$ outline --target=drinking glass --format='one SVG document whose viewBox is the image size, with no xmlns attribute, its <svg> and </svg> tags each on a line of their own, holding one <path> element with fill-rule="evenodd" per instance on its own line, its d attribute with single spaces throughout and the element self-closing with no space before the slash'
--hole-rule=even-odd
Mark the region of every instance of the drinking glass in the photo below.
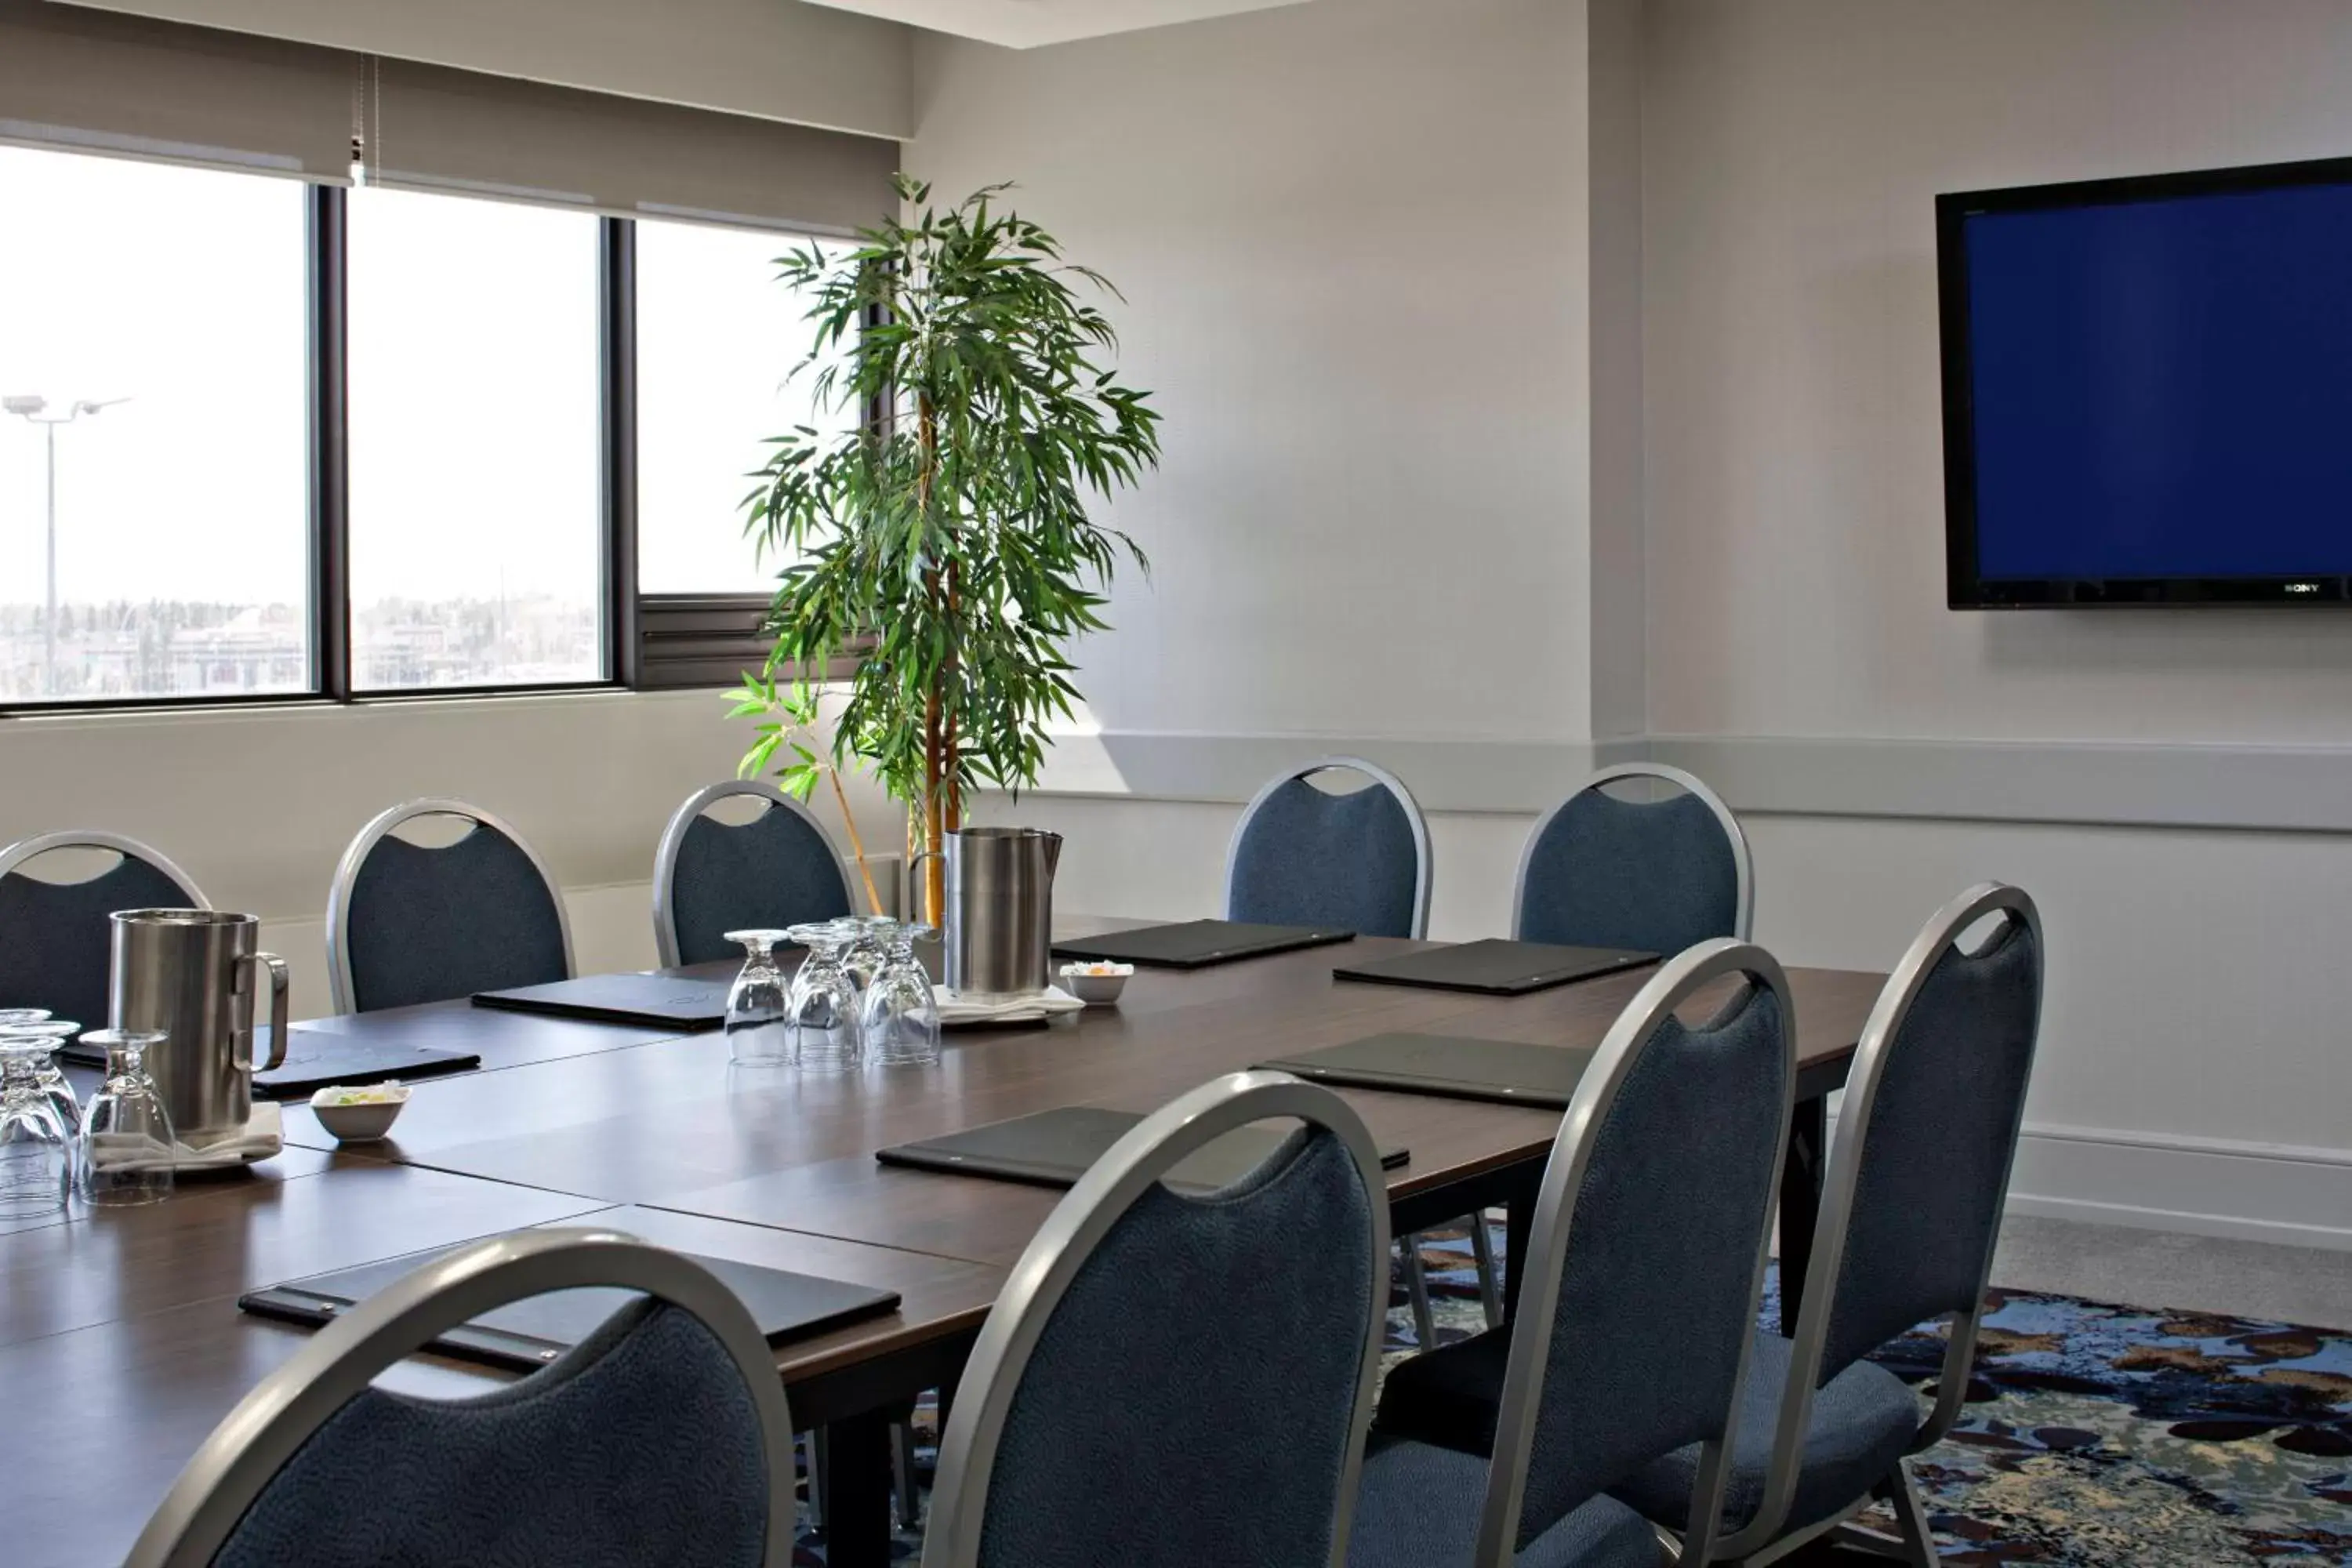
<svg viewBox="0 0 2352 1568">
<path fill-rule="evenodd" d="M 787 1004 L 793 1032 L 794 1060 L 803 1071 L 814 1073 L 854 1072 L 860 1067 L 859 1020 L 861 999 L 856 977 L 844 963 L 847 951 L 862 934 L 861 928 L 847 920 L 790 927 L 788 939 L 807 948 L 807 955 L 794 976 Z"/>
<path fill-rule="evenodd" d="M 887 932 L 886 963 L 864 995 L 860 1018 L 862 1044 L 868 1061 L 881 1068 L 930 1067 L 940 1062 L 940 1014 L 929 975 L 914 953 L 915 943 L 931 937 L 933 927 L 918 924 L 893 923 Z"/>
<path fill-rule="evenodd" d="M 861 992 L 869 989 L 877 977 L 887 965 L 890 955 L 891 932 L 898 923 L 892 917 L 877 915 L 858 916 L 852 915 L 835 923 L 856 927 L 857 935 L 845 952 L 844 962 L 857 982 Z"/>
<path fill-rule="evenodd" d="M 94 1206 L 132 1206 L 170 1197 L 174 1182 L 175 1140 L 170 1118 L 144 1061 L 145 1054 L 168 1037 L 162 1031 L 90 1030 L 81 1039 L 106 1052 L 105 1079 L 89 1105 L 76 1146 L 75 1184 L 84 1201 Z"/>
<path fill-rule="evenodd" d="M 63 1210 L 66 1206 L 70 1185 L 72 1144 L 39 1084 L 39 1071 L 54 1047 L 49 1037 L 19 1035 L 0 1037 L 0 1219 L 37 1218 Z"/>
<path fill-rule="evenodd" d="M 787 984 L 775 962 L 772 948 L 786 936 L 780 931 L 752 930 L 726 932 L 727 940 L 743 944 L 748 957 L 727 998 L 724 1027 L 733 1062 L 747 1067 L 770 1068 L 789 1065 L 792 1032 L 789 1019 Z"/>
<path fill-rule="evenodd" d="M 11 1009 L 6 1016 L 0 1016 L 0 1037 L 46 1041 L 46 1052 L 40 1057 L 37 1076 L 40 1089 L 69 1139 L 77 1133 L 81 1122 L 81 1109 L 72 1088 L 55 1058 L 54 1053 L 81 1030 L 78 1023 L 53 1019 L 42 1009 Z M 7 1021 L 26 1015 L 38 1015 L 37 1018 L 21 1022 Z"/>
</svg>

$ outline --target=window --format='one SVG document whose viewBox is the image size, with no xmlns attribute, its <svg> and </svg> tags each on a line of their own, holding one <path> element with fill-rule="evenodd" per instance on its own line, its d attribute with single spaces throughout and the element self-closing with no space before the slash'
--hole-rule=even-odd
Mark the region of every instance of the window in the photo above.
<svg viewBox="0 0 2352 1568">
<path fill-rule="evenodd" d="M 357 697 L 627 684 L 647 689 L 724 686 L 767 653 L 761 625 L 782 561 L 760 559 L 742 509 L 772 437 L 802 426 L 845 431 L 856 412 L 815 410 L 806 300 L 776 279 L 778 257 L 810 241 L 787 232 L 607 217 L 563 207 L 371 184 L 350 189 L 288 178 L 0 145 L 0 217 L 21 240 L 0 249 L 0 709 Z"/>
<path fill-rule="evenodd" d="M 350 617 L 353 689 L 373 691 L 597 682 L 606 679 L 598 313 L 599 219 L 588 215 L 496 201 L 368 188 L 348 194 Z"/>
<path fill-rule="evenodd" d="M 640 587 L 648 594 L 772 594 L 781 560 L 757 558 L 755 541 L 746 535 L 742 502 L 770 452 L 765 441 L 801 426 L 845 429 L 855 417 L 814 408 L 814 372 L 793 376 L 814 341 L 805 299 L 776 279 L 778 257 L 810 242 L 793 235 L 641 220 L 636 225 L 638 523 Z"/>
<path fill-rule="evenodd" d="M 306 692 L 314 689 L 308 440 L 305 186 L 294 181 L 3 146 L 0 153 L 0 705 Z"/>
</svg>

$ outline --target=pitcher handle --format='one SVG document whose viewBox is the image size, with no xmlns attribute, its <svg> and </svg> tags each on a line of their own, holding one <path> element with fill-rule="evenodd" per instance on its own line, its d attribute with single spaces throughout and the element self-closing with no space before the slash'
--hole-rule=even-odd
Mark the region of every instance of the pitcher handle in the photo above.
<svg viewBox="0 0 2352 1568">
<path fill-rule="evenodd" d="M 271 988 L 270 1027 L 272 1041 L 268 1060 L 257 1068 L 248 1047 L 245 1058 L 232 1062 L 240 1071 L 272 1070 L 283 1065 L 288 1048 L 289 1024 L 289 972 L 287 963 L 276 954 L 262 952 L 241 955 L 237 963 L 268 970 Z"/>
<path fill-rule="evenodd" d="M 946 861 L 944 850 L 920 850 L 906 861 L 906 884 L 907 902 L 914 917 L 918 919 L 928 919 L 921 901 L 923 884 L 919 873 L 920 866 L 927 860 Z M 941 911 L 940 937 L 944 938 L 945 913 Z"/>
</svg>

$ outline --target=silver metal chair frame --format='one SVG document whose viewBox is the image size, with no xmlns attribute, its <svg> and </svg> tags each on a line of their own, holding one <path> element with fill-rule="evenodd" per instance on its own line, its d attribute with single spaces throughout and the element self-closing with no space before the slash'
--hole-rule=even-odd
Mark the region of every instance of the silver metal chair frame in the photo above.
<svg viewBox="0 0 2352 1568">
<path fill-rule="evenodd" d="M 1688 771 L 1662 763 L 1632 763 L 1605 768 L 1591 776 L 1582 785 L 1539 817 L 1525 842 L 1516 877 L 1510 928 L 1515 938 L 1522 934 L 1528 879 L 1538 844 L 1558 816 L 1585 794 L 1616 781 L 1649 778 L 1668 783 L 1701 799 L 1717 820 L 1732 847 L 1737 875 L 1734 939 L 1748 941 L 1752 931 L 1754 885 L 1751 852 L 1745 832 L 1735 813 L 1716 791 Z"/>
<path fill-rule="evenodd" d="M 1770 1181 L 1787 1158 L 1797 1066 L 1795 1016 L 1787 980 L 1780 963 L 1763 949 L 1730 939 L 1717 939 L 1687 950 L 1661 967 L 1613 1025 L 1577 1088 L 1554 1143 L 1539 1189 L 1509 1349 L 1475 1556 L 1476 1568 L 1507 1568 L 1513 1563 L 1535 1431 L 1576 1203 L 1615 1100 L 1658 1026 L 1697 990 L 1728 974 L 1738 974 L 1775 994 L 1781 1013 L 1785 1085 Z M 1712 1560 L 1713 1521 L 1718 1519 L 1728 1478 L 1728 1454 L 1738 1409 L 1736 1380 L 1722 1434 L 1704 1444 L 1689 1517 L 1711 1521 L 1676 1558 L 1684 1568 L 1706 1568 Z M 1745 1326 L 1755 1319 L 1769 1255 L 1769 1224 L 1759 1228 Z M 1743 1333 L 1738 1372 L 1744 1381 L 1751 1338 Z"/>
<path fill-rule="evenodd" d="M 142 862 L 176 883 L 191 909 L 208 910 L 214 908 L 191 877 L 167 857 L 138 839 L 104 830 L 67 830 L 34 836 L 0 848 L 0 879 L 14 873 L 32 859 L 56 850 L 76 848 L 105 849 Z"/>
<path fill-rule="evenodd" d="M 674 902 L 676 863 L 688 828 L 719 801 L 740 797 L 755 797 L 796 815 L 816 833 L 834 862 L 852 909 L 856 908 L 852 868 L 814 812 L 804 804 L 764 780 L 742 779 L 716 784 L 696 792 L 681 805 L 667 822 L 656 849 L 652 894 L 652 918 L 659 964 L 673 968 L 680 963 Z"/>
<path fill-rule="evenodd" d="M 1921 989 L 1943 953 L 1976 923 L 1997 913 L 2025 926 L 2041 952 L 2042 926 L 2033 900 L 2016 887 L 1990 882 L 1972 887 L 1937 911 L 1911 944 L 1881 993 L 1861 1037 L 1840 1110 L 1838 1132 L 1830 1154 L 1810 1266 L 1811 1279 L 1795 1330 L 1790 1371 L 1759 1510 L 1748 1527 L 1717 1543 L 1720 1558 L 1765 1564 L 1838 1528 L 1872 1500 L 1868 1493 L 1830 1518 L 1782 1537 L 1776 1534 L 1793 1501 L 1851 1223 L 1872 1110 L 1896 1039 Z M 1996 1219 L 1971 1296 L 1977 1305 L 1955 1315 L 1939 1375 L 1939 1397 L 1908 1451 L 1914 1454 L 1934 1445 L 1950 1430 L 1962 1408 L 1999 1230 Z M 1878 1489 L 1894 1504 L 1909 1561 L 1931 1568 L 1936 1557 L 1920 1501 L 1900 1463 Z M 1995 1214 L 2005 1201 L 2010 1173 L 2004 1173 Z M 1864 1544 L 1885 1546 L 1883 1538 L 1870 1535 Z"/>
<path fill-rule="evenodd" d="M 1416 879 L 1410 933 L 1412 940 L 1425 940 L 1433 873 L 1431 841 L 1424 815 L 1410 791 L 1395 774 L 1364 759 L 1349 756 L 1326 756 L 1284 773 L 1265 784 L 1245 805 L 1229 842 L 1224 878 L 1224 909 L 1230 917 L 1240 851 L 1251 824 L 1271 795 L 1284 784 L 1324 772 L 1343 769 L 1360 773 L 1390 794 L 1404 810 L 1414 839 L 1416 853 Z"/>
<path fill-rule="evenodd" d="M 378 842 L 405 822 L 426 816 L 456 816 L 498 831 L 522 850 L 546 886 L 557 915 L 567 977 L 576 973 L 572 938 L 561 886 L 541 854 L 502 817 L 453 797 L 423 797 L 392 807 L 370 821 L 353 839 L 341 858 L 331 884 L 325 921 L 332 1005 L 337 1015 L 358 1012 L 350 953 L 350 925 L 353 888 L 359 872 Z"/>
<path fill-rule="evenodd" d="M 1194 1150 L 1234 1129 L 1268 1119 L 1294 1119 L 1327 1129 L 1345 1142 L 1364 1184 L 1371 1226 L 1366 1339 L 1336 1513 L 1328 1568 L 1344 1567 L 1387 1317 L 1388 1199 L 1377 1146 L 1355 1110 L 1330 1091 L 1279 1072 L 1254 1071 L 1229 1075 L 1180 1096 L 1125 1134 L 1058 1204 L 1010 1274 L 967 1363 L 941 1438 L 922 1568 L 972 1568 L 977 1565 L 994 1459 L 1004 1425 L 1029 1361 L 1054 1311 L 1096 1248 L 1139 1197 Z"/>
<path fill-rule="evenodd" d="M 502 1304 L 567 1288 L 610 1287 L 641 1291 L 690 1312 L 718 1337 L 741 1371 L 761 1422 L 769 1482 L 769 1519 L 764 1560 L 770 1568 L 784 1568 L 791 1561 L 794 1532 L 793 1445 L 790 1415 L 772 1352 L 748 1311 L 725 1286 L 692 1260 L 611 1230 L 546 1228 L 487 1238 L 422 1266 L 322 1328 L 288 1363 L 257 1384 L 220 1424 L 182 1472 L 125 1560 L 127 1568 L 205 1568 L 268 1484 L 317 1429 L 388 1367 L 425 1346 L 438 1335 Z"/>
</svg>

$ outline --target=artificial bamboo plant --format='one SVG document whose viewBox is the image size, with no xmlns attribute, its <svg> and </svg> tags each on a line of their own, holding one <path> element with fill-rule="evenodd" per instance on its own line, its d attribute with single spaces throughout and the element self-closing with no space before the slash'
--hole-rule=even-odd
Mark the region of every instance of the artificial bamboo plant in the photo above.
<svg viewBox="0 0 2352 1568">
<path fill-rule="evenodd" d="M 1099 613 L 1119 554 L 1149 566 L 1130 537 L 1094 521 L 1088 509 L 1158 464 L 1160 418 L 1148 395 L 1115 379 L 1116 331 L 1087 293 L 1119 296 L 1098 273 L 1066 261 L 1054 237 L 1000 204 L 1005 186 L 987 187 L 951 207 L 933 207 L 928 184 L 898 177 L 902 216 L 864 232 L 856 249 L 805 246 L 779 259 L 781 281 L 809 299 L 815 346 L 795 374 L 813 377 L 819 408 L 858 416 L 838 435 L 804 426 L 780 437 L 744 505 L 762 552 L 786 559 L 767 627 L 774 641 L 763 675 L 738 694 L 738 713 L 763 712 L 843 658 L 856 658 L 832 739 L 835 764 L 853 757 L 910 812 L 922 848 L 938 851 L 976 788 L 1019 789 L 1035 782 L 1045 756 L 1047 721 L 1073 714 L 1072 638 L 1108 626 Z M 924 912 L 936 924 L 944 913 L 943 868 L 929 860 Z M 745 757 L 747 772 L 766 766 L 772 745 Z"/>
</svg>

